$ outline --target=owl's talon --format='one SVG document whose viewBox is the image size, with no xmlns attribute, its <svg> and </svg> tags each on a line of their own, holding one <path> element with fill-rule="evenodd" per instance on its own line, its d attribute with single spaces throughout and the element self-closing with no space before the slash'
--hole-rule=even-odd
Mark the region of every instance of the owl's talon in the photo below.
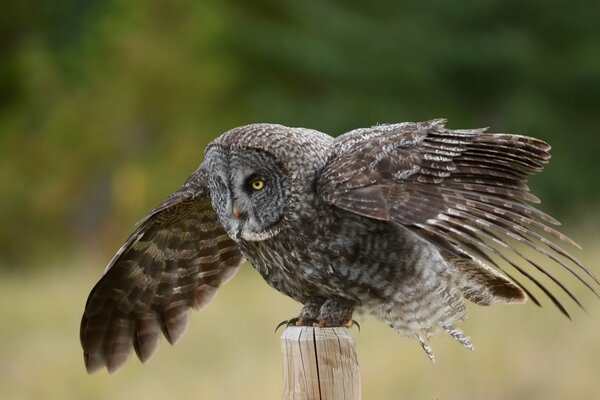
<svg viewBox="0 0 600 400">
<path fill-rule="evenodd" d="M 286 328 L 293 325 L 294 326 L 296 326 L 298 321 L 300 321 L 300 318 L 291 318 L 293 319 L 285 320 L 281 321 L 276 327 L 274 331 L 275 334 L 279 328 L 284 325 L 286 325 Z"/>
<path fill-rule="evenodd" d="M 355 320 L 353 319 L 347 322 L 349 323 L 346 324 L 346 328 L 350 329 L 351 328 L 355 326 L 356 326 L 359 332 L 361 331 L 361 327 L 359 323 Z"/>
</svg>

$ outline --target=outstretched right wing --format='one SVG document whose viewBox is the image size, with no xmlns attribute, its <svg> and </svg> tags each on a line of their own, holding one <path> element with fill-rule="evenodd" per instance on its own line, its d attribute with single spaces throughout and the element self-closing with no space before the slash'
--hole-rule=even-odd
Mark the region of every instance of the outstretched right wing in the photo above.
<svg viewBox="0 0 600 400">
<path fill-rule="evenodd" d="M 81 323 L 80 335 L 86 368 L 90 373 L 104 366 L 112 373 L 127 361 L 133 347 L 139 359 L 143 362 L 148 360 L 158 345 L 161 331 L 172 345 L 182 336 L 186 327 L 189 307 L 199 309 L 211 300 L 219 287 L 234 275 L 243 259 L 238 247 L 228 236 L 219 224 L 211 203 L 206 174 L 201 166 L 186 182 L 182 188 L 171 196 L 144 219 L 111 261 L 104 275 L 92 290 L 87 301 Z"/>
</svg>

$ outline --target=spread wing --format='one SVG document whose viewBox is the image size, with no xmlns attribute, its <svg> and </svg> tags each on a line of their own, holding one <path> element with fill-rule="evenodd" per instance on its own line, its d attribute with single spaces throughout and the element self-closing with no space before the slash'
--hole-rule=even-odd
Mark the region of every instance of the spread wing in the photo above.
<svg viewBox="0 0 600 400">
<path fill-rule="evenodd" d="M 333 145 L 333 151 L 317 185 L 318 192 L 323 199 L 334 206 L 371 218 L 399 223 L 419 234 L 448 253 L 473 260 L 483 269 L 490 270 L 490 264 L 511 279 L 539 306 L 538 302 L 531 292 L 506 270 L 507 263 L 538 286 L 568 318 L 568 313 L 556 297 L 530 270 L 537 270 L 550 279 L 581 307 L 580 301 L 549 270 L 521 252 L 522 246 L 529 247 L 566 269 L 598 296 L 589 280 L 598 281 L 579 261 L 556 243 L 561 241 L 577 246 L 572 240 L 552 227 L 559 224 L 555 219 L 533 207 L 530 203 L 539 203 L 539 199 L 529 192 L 527 178 L 538 171 L 548 162 L 550 146 L 541 140 L 517 135 L 486 133 L 485 129 L 471 130 L 449 130 L 444 127 L 445 120 L 435 120 L 427 122 L 386 125 L 352 131 L 337 138 Z M 531 268 L 524 267 L 524 260 Z"/>
<path fill-rule="evenodd" d="M 159 343 L 161 331 L 171 344 L 175 343 L 182 335 L 186 327 L 189 308 L 200 309 L 211 300 L 219 287 L 234 275 L 243 259 L 237 246 L 220 226 L 211 205 L 205 171 L 200 167 L 186 182 L 182 189 L 172 195 L 144 219 L 111 261 L 104 275 L 90 293 L 81 322 L 80 336 L 87 370 L 91 372 L 104 366 L 112 373 L 128 360 L 133 346 L 139 359 L 144 362 L 150 358 Z"/>
</svg>

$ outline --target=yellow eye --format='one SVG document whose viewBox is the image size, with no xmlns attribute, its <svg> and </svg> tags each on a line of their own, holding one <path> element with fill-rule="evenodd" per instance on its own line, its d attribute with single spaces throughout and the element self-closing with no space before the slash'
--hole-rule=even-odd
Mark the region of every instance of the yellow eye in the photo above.
<svg viewBox="0 0 600 400">
<path fill-rule="evenodd" d="M 252 189 L 256 191 L 259 191 L 263 189 L 265 185 L 265 181 L 264 180 L 260 178 L 256 178 L 250 184 Z"/>
</svg>

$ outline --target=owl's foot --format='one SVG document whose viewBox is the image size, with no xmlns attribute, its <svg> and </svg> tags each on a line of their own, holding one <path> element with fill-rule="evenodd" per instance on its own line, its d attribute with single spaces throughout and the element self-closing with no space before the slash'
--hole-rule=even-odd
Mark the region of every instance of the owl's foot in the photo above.
<svg viewBox="0 0 600 400">
<path fill-rule="evenodd" d="M 286 327 L 293 326 L 314 326 L 318 319 L 319 312 L 324 301 L 319 299 L 311 301 L 305 303 L 298 317 L 292 318 L 288 320 L 285 320 L 278 324 L 275 331 L 285 324 Z"/>
<path fill-rule="evenodd" d="M 360 325 L 356 321 L 352 319 L 355 304 L 345 299 L 336 298 L 332 298 L 325 301 L 321 306 L 314 326 L 323 328 L 324 327 L 343 327 L 350 328 L 355 325 L 360 329 Z"/>
<path fill-rule="evenodd" d="M 322 328 L 329 327 L 343 327 L 350 328 L 356 325 L 360 332 L 360 324 L 351 318 L 355 304 L 344 299 L 334 298 L 324 301 L 321 299 L 314 299 L 305 303 L 298 317 L 283 321 L 277 325 L 275 331 L 284 325 L 288 326 L 310 326 Z"/>
<path fill-rule="evenodd" d="M 301 317 L 296 317 L 291 319 L 282 321 L 276 326 L 275 331 L 276 332 L 281 326 L 285 325 L 287 327 L 285 328 L 292 326 L 315 326 L 316 320 L 310 319 L 305 319 Z"/>
<path fill-rule="evenodd" d="M 335 320 L 333 324 L 332 321 L 323 320 L 323 319 L 314 323 L 313 326 L 316 327 L 322 328 L 329 327 L 344 327 L 349 329 L 355 326 L 357 327 L 360 332 L 361 329 L 360 324 L 355 320 L 354 319 L 350 319 L 343 321 L 340 322 Z"/>
<path fill-rule="evenodd" d="M 318 300 L 309 301 L 305 303 L 298 317 L 292 318 L 288 320 L 283 321 L 278 324 L 275 330 L 276 332 L 281 326 L 285 325 L 286 327 L 295 326 L 314 326 L 318 319 L 319 312 L 323 303 L 323 300 L 317 299 Z"/>
</svg>

